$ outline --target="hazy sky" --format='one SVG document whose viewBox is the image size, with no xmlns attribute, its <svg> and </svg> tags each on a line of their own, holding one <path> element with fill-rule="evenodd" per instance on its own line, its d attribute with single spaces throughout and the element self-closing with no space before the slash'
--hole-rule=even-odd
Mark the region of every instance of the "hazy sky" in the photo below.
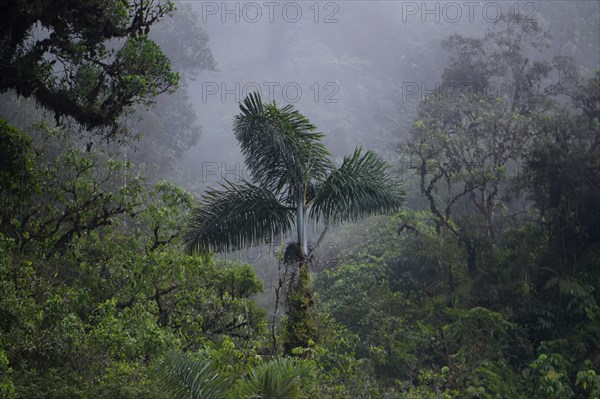
<svg viewBox="0 0 600 399">
<path fill-rule="evenodd" d="M 591 38 L 578 39 L 577 45 L 592 48 L 579 63 L 590 71 L 598 67 L 600 57 L 597 38 L 600 2 L 523 2 L 501 1 L 472 2 L 400 1 L 258 1 L 192 1 L 193 6 L 210 38 L 209 46 L 217 62 L 218 71 L 201 73 L 189 88 L 204 131 L 199 145 L 187 153 L 181 168 L 197 176 L 200 168 L 201 186 L 213 180 L 215 167 L 230 178 L 237 174 L 244 175 L 239 152 L 231 130 L 233 116 L 238 113 L 238 103 L 248 92 L 258 90 L 265 100 L 294 104 L 327 135 L 326 143 L 338 158 L 358 145 L 377 150 L 390 160 L 394 158 L 395 145 L 414 122 L 414 108 L 419 99 L 435 87 L 448 57 L 439 46 L 442 39 L 453 33 L 481 36 L 502 13 L 518 13 L 525 18 L 534 18 L 554 33 L 557 53 L 572 55 L 572 36 L 582 36 L 580 24 L 568 19 L 571 14 L 584 7 L 591 21 L 585 28 Z"/>
</svg>

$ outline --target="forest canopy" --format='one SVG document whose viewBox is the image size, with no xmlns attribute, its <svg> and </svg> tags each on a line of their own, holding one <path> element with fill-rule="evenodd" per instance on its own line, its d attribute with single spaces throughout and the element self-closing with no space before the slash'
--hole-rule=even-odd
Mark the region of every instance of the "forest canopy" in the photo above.
<svg viewBox="0 0 600 399">
<path fill-rule="evenodd" d="M 402 35 L 391 22 L 393 5 L 365 10 L 381 18 L 376 42 L 355 32 L 360 1 L 339 13 L 341 4 L 306 8 L 302 22 L 228 25 L 202 4 L 160 1 L 41 1 L 0 2 L 0 399 L 139 398 L 531 398 L 535 399 L 600 398 L 600 72 L 598 42 L 600 6 L 545 1 L 536 20 L 508 13 L 488 22 L 457 27 L 402 25 Z M 256 78 L 255 69 L 274 81 L 280 71 L 317 80 L 324 69 L 352 79 L 351 98 L 332 109 L 319 101 L 294 103 L 251 91 L 234 104 L 200 102 L 202 83 L 219 76 L 219 68 Z M 409 102 L 406 92 L 384 95 L 421 78 L 431 87 Z M 569 34 L 547 30 L 565 15 L 577 22 Z M 206 167 L 222 166 L 228 176 L 216 182 L 206 180 Z M 253 39 L 241 49 L 230 43 L 235 35 Z M 305 25 L 322 21 L 338 16 L 339 26 Z M 268 69 L 251 52 L 264 49 Z M 238 157 L 230 161 L 223 147 L 234 147 Z M 202 163 L 207 153 L 223 163 Z M 214 129 L 224 119 L 229 130 Z M 344 17 L 350 18 L 352 28 L 343 28 Z"/>
<path fill-rule="evenodd" d="M 172 90 L 176 87 L 179 77 L 177 73 L 171 70 L 170 62 L 156 43 L 148 38 L 150 27 L 171 13 L 174 7 L 172 3 L 164 1 L 95 1 L 42 1 L 33 3 L 26 1 L 4 2 L 0 8 L 3 21 L 0 28 L 0 91 L 14 90 L 18 95 L 33 98 L 41 105 L 54 113 L 57 120 L 63 116 L 68 116 L 88 128 L 110 125 L 116 123 L 118 118 L 130 106 L 140 102 L 147 102 L 160 93 Z"/>
</svg>

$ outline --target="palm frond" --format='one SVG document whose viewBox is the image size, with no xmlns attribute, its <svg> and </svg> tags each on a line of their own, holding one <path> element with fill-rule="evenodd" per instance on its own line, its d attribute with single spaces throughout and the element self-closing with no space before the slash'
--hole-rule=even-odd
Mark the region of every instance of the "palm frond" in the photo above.
<svg viewBox="0 0 600 399">
<path fill-rule="evenodd" d="M 316 194 L 310 204 L 310 216 L 318 221 L 323 219 L 333 222 L 341 222 L 349 220 L 356 220 L 366 216 L 377 214 L 387 214 L 398 211 L 404 202 L 404 193 L 401 189 L 399 180 L 390 175 L 388 171 L 388 164 L 378 155 L 370 150 L 363 154 L 361 149 L 357 148 L 351 156 L 345 157 L 341 166 L 332 172 L 322 184 L 316 188 Z"/>
<path fill-rule="evenodd" d="M 221 399 L 229 389 L 231 383 L 230 379 L 219 374 L 210 361 L 195 359 L 189 355 L 177 353 L 171 353 L 162 359 L 157 371 L 161 380 L 164 391 L 167 396 L 174 399 L 182 399 L 186 398 L 197 399 Z"/>
<path fill-rule="evenodd" d="M 296 359 L 283 358 L 268 362 L 252 370 L 249 377 L 240 389 L 239 396 L 243 398 L 250 398 L 273 399 L 279 398 L 284 399 L 292 399 L 302 397 L 302 387 L 307 385 L 314 378 L 315 372 L 314 366 L 310 363 Z"/>
<path fill-rule="evenodd" d="M 267 239 L 275 239 L 286 233 L 294 224 L 294 209 L 282 204 L 274 193 L 264 188 L 245 182 L 238 184 L 227 183 L 222 186 L 222 190 L 210 190 L 201 199 L 199 205 L 192 213 L 191 220 L 184 237 L 187 248 L 191 251 L 210 249 L 219 252 L 225 250 L 236 250 L 262 243 Z"/>
<path fill-rule="evenodd" d="M 315 132 L 316 127 L 302 114 L 289 105 L 280 109 L 274 104 L 262 104 L 260 96 L 256 93 L 251 93 L 240 105 L 241 113 L 234 119 L 234 134 L 240 145 L 245 161 L 254 181 L 260 185 L 280 193 L 286 185 L 299 188 L 307 178 L 323 179 L 331 165 L 329 158 L 330 154 L 320 142 L 324 134 Z"/>
</svg>

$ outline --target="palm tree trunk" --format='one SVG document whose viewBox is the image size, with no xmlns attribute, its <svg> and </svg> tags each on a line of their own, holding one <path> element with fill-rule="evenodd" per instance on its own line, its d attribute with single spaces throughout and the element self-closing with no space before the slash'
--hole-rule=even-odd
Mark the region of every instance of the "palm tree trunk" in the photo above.
<svg viewBox="0 0 600 399">
<path fill-rule="evenodd" d="M 304 203 L 301 191 L 297 198 L 297 224 L 299 255 L 298 269 L 298 279 L 292 291 L 288 295 L 288 306 L 287 317 L 284 327 L 284 335 L 283 339 L 284 355 L 288 356 L 293 355 L 302 356 L 306 356 L 308 352 L 294 353 L 294 348 L 308 348 L 313 345 L 317 338 L 317 333 L 315 321 L 313 316 L 311 310 L 314 305 L 314 294 L 310 276 L 307 242 L 305 233 L 304 212 Z"/>
<path fill-rule="evenodd" d="M 304 203 L 303 198 L 301 190 L 297 196 L 297 212 L 296 214 L 297 222 L 298 245 L 299 249 L 299 257 L 302 261 L 308 256 L 308 252 L 307 243 L 305 232 L 304 207 Z"/>
<path fill-rule="evenodd" d="M 308 259 L 304 259 L 299 262 L 298 279 L 292 291 L 288 295 L 288 309 L 286 313 L 286 319 L 283 325 L 283 347 L 285 356 L 295 356 L 304 357 L 310 354 L 310 349 L 317 341 L 318 337 L 315 317 L 312 310 L 315 302 L 315 298 L 310 275 Z M 293 350 L 300 349 L 299 353 Z"/>
</svg>

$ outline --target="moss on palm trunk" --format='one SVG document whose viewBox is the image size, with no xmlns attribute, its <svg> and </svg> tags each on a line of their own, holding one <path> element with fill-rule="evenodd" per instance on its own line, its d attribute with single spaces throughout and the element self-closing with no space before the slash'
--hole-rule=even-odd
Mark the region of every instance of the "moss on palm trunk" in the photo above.
<svg viewBox="0 0 600 399">
<path fill-rule="evenodd" d="M 295 348 L 308 348 L 314 345 L 317 339 L 317 328 L 313 309 L 315 301 L 315 296 L 312 284 L 309 268 L 309 262 L 306 260 L 300 262 L 297 282 L 291 291 L 288 297 L 288 306 L 287 317 L 283 324 L 283 346 L 285 355 L 297 355 L 305 351 L 294 351 Z"/>
</svg>

